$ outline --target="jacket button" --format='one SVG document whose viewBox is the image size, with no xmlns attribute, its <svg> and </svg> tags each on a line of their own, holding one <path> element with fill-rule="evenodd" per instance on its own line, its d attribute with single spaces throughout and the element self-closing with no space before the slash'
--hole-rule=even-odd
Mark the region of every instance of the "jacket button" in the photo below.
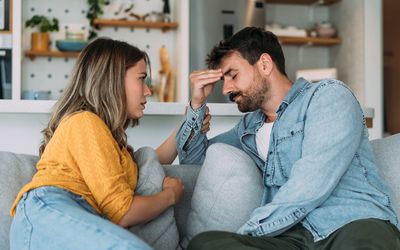
<svg viewBox="0 0 400 250">
<path fill-rule="evenodd" d="M 274 151 L 270 151 L 269 154 L 271 155 L 273 152 Z"/>
<path fill-rule="evenodd" d="M 291 135 L 293 136 L 294 135 L 294 131 L 291 131 Z"/>
</svg>

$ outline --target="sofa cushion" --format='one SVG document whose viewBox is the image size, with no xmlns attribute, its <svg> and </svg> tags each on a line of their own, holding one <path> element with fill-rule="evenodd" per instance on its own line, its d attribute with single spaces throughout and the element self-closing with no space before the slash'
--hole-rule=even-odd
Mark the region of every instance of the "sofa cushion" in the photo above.
<svg viewBox="0 0 400 250">
<path fill-rule="evenodd" d="M 219 143 L 211 145 L 208 149 L 205 160 L 201 168 L 194 191 L 191 204 L 191 210 L 188 217 L 187 226 L 187 235 L 182 239 L 181 244 L 185 248 L 189 241 L 196 235 L 202 232 L 210 230 L 221 230 L 235 232 L 248 220 L 250 215 L 254 209 L 260 205 L 263 191 L 263 187 L 261 173 L 251 158 L 243 151 L 229 145 Z"/>
<path fill-rule="evenodd" d="M 400 215 L 400 151 L 400 133 L 392 136 L 381 139 L 371 141 L 372 148 L 373 148 L 376 160 L 379 167 L 379 171 L 381 175 L 391 188 L 393 192 L 393 206 L 397 213 L 397 215 Z"/>
<path fill-rule="evenodd" d="M 180 237 L 182 240 L 186 236 L 187 228 L 187 224 L 188 216 L 191 210 L 191 203 L 193 192 L 199 172 L 200 172 L 201 167 L 197 165 L 165 165 L 164 168 L 166 175 L 171 176 L 175 176 L 181 178 L 184 184 L 184 192 L 180 202 L 174 207 L 176 221 Z"/>
<path fill-rule="evenodd" d="M 36 169 L 35 167 L 38 157 L 36 156 L 20 154 L 16 154 L 8 152 L 0 152 L 0 249 L 8 249 L 9 243 L 9 231 L 11 222 L 11 218 L 9 214 L 10 208 L 22 186 L 29 182 Z"/>
<path fill-rule="evenodd" d="M 133 226 L 128 229 L 155 249 L 160 250 L 169 250 L 178 249 L 179 243 L 179 235 L 175 220 L 173 206 L 168 209 L 155 219 L 147 223 Z M 135 191 L 136 194 L 141 195 L 152 195 L 162 191 L 162 186 L 165 175 L 165 173 L 159 162 L 156 152 L 152 148 L 144 147 L 136 151 L 134 155 L 135 160 L 139 168 L 139 178 L 138 185 Z"/>
</svg>

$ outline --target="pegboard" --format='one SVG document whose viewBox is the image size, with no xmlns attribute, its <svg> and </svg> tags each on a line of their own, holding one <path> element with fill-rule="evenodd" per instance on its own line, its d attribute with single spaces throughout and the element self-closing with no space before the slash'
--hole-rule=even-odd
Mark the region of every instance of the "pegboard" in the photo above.
<svg viewBox="0 0 400 250">
<path fill-rule="evenodd" d="M 50 33 L 51 45 L 51 50 L 57 50 L 54 43 L 58 39 L 65 39 L 66 31 L 80 32 L 84 32 L 87 39 L 90 26 L 86 14 L 88 7 L 87 0 L 81 0 L 57 1 L 51 0 L 22 0 L 22 53 L 30 49 L 30 39 L 31 34 L 34 30 L 30 28 L 25 28 L 25 21 L 36 15 L 43 15 L 49 18 L 56 17 L 59 21 L 59 31 Z M 50 99 L 56 100 L 68 82 L 71 72 L 76 61 L 76 58 L 38 57 L 31 59 L 27 57 L 22 57 L 22 92 L 29 90 L 38 91 L 51 91 Z M 150 29 L 123 27 L 102 27 L 97 33 L 99 37 L 103 36 L 128 42 L 147 52 L 150 58 L 152 73 L 152 84 L 157 85 L 159 80 L 159 73 L 160 66 L 159 51 L 160 47 L 164 46 L 168 49 L 170 60 L 176 71 L 177 51 L 177 33 L 174 29 L 167 32 L 162 32 L 161 29 Z M 115 12 L 116 6 L 133 4 L 133 12 L 142 15 L 155 11 L 162 12 L 164 3 L 163 0 L 111 0 L 111 5 L 105 7 L 103 18 L 112 18 Z M 176 21 L 176 11 L 175 0 L 169 0 L 171 12 L 171 21 Z"/>
</svg>

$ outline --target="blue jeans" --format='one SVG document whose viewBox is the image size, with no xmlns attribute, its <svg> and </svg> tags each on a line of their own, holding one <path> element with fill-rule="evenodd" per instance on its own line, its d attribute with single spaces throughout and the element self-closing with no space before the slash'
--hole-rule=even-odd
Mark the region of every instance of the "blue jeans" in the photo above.
<svg viewBox="0 0 400 250">
<path fill-rule="evenodd" d="M 153 249 L 132 233 L 104 218 L 96 212 L 94 208 L 90 206 L 82 196 L 76 195 L 68 191 L 61 188 L 51 186 L 47 186 L 32 190 L 24 195 L 17 207 L 17 213 L 13 220 L 10 231 L 10 249 L 20 250 L 29 249 L 93 249 L 97 250 L 104 249 Z"/>
</svg>

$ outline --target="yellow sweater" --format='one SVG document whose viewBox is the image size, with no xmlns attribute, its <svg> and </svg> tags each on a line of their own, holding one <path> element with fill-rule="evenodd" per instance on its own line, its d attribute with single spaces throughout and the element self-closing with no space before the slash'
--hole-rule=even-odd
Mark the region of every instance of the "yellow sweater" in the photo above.
<svg viewBox="0 0 400 250">
<path fill-rule="evenodd" d="M 24 193 L 32 189 L 43 186 L 56 186 L 70 191 L 78 195 L 82 195 L 91 206 L 115 223 L 119 223 L 129 208 L 133 200 L 134 190 L 137 184 L 138 171 L 136 163 L 132 159 L 126 148 L 120 149 L 107 126 L 98 116 L 90 112 L 84 111 L 72 115 L 63 119 L 45 149 L 37 165 L 37 171 L 30 182 L 21 189 L 11 209 L 11 215 L 15 216 L 15 208 Z"/>
</svg>

